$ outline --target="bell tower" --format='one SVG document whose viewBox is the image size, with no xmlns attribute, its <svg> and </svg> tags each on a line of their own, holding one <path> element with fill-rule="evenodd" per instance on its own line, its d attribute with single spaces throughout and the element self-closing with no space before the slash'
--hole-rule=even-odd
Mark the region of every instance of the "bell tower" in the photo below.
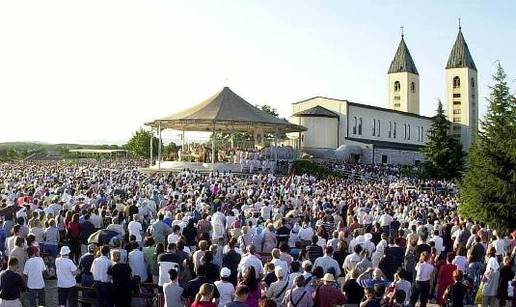
<svg viewBox="0 0 516 307">
<path fill-rule="evenodd" d="M 395 110 L 419 114 L 420 110 L 419 103 L 419 74 L 404 39 L 403 28 L 402 26 L 402 31 L 401 40 L 393 60 L 388 71 L 389 95 L 388 99 L 389 103 L 389 108 Z"/>
<path fill-rule="evenodd" d="M 478 92 L 477 69 L 469 50 L 467 43 L 466 43 L 459 23 L 459 30 L 454 44 L 448 59 L 446 67 L 446 79 L 448 114 L 448 118 L 452 123 L 452 135 L 456 136 L 461 142 L 465 151 L 467 151 L 471 145 L 474 136 L 477 132 L 478 128 Z"/>
</svg>

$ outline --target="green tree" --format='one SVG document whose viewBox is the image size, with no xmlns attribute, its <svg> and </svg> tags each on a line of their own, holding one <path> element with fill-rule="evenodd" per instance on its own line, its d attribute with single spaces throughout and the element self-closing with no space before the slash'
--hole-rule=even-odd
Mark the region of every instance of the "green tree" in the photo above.
<svg viewBox="0 0 516 307">
<path fill-rule="evenodd" d="M 491 91 L 490 96 L 487 100 L 489 104 L 487 113 L 482 123 L 482 128 L 469 152 L 468 169 L 461 187 L 461 198 L 462 204 L 459 208 L 459 213 L 464 217 L 484 222 L 490 226 L 502 229 L 513 229 L 516 225 L 516 163 L 516 99 L 510 92 L 506 79 L 506 75 L 502 67 L 498 65 L 497 70 L 493 77 L 494 85 L 490 87 Z"/>
<path fill-rule="evenodd" d="M 440 178 L 449 179 L 458 178 L 464 169 L 464 153 L 461 145 L 457 138 L 453 137 L 450 132 L 451 123 L 446 118 L 441 101 L 439 99 L 438 104 L 437 113 L 432 119 L 432 123 L 427 137 L 427 141 L 422 151 L 425 157 L 425 161 L 423 165 L 423 173 L 425 177 L 432 178 Z"/>
<path fill-rule="evenodd" d="M 258 106 L 257 104 L 256 108 L 257 107 L 263 111 L 267 113 L 276 117 L 280 116 L 279 115 L 279 112 L 278 114 L 277 109 L 265 104 L 266 105 Z"/>
<path fill-rule="evenodd" d="M 152 136 L 152 133 L 141 128 L 136 131 L 128 142 L 124 147 L 130 154 L 136 157 L 143 158 L 148 158 L 150 155 L 150 140 Z M 159 141 L 157 137 L 153 137 L 153 157 L 157 157 L 158 148 L 159 144 Z"/>
<path fill-rule="evenodd" d="M 164 146 L 163 151 L 163 157 L 167 158 L 170 157 L 171 154 L 176 154 L 180 148 L 175 142 L 170 142 L 169 144 Z"/>
</svg>

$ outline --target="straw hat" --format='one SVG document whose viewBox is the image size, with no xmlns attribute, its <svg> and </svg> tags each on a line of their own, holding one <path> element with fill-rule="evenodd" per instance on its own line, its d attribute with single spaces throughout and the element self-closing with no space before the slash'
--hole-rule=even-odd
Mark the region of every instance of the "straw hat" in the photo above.
<svg viewBox="0 0 516 307">
<path fill-rule="evenodd" d="M 322 279 L 323 281 L 328 282 L 336 282 L 335 278 L 334 278 L 333 274 L 329 273 L 326 273 Z"/>
</svg>

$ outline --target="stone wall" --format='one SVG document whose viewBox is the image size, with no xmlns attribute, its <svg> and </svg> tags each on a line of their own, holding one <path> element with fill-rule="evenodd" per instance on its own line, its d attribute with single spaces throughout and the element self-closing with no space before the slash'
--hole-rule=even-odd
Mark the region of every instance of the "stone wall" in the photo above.
<svg viewBox="0 0 516 307">
<path fill-rule="evenodd" d="M 382 163 L 382 156 L 387 156 L 387 163 L 390 164 L 413 165 L 416 164 L 416 161 L 424 162 L 424 157 L 421 152 L 405 150 L 388 149 L 375 147 L 374 150 L 374 164 Z M 362 157 L 361 162 L 369 164 L 373 163 L 373 151 L 369 146 L 362 149 Z"/>
</svg>

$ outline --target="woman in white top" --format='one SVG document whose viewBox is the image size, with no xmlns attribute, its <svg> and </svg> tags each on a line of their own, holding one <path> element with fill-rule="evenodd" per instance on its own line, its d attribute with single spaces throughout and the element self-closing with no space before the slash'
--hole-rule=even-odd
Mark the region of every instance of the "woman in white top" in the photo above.
<svg viewBox="0 0 516 307">
<path fill-rule="evenodd" d="M 466 273 L 466 268 L 468 267 L 468 263 L 466 255 L 467 251 L 465 247 L 463 245 L 459 245 L 459 247 L 457 253 L 457 254 L 452 262 L 452 264 L 456 265 L 458 270 L 459 270 L 464 273 Z"/>
<path fill-rule="evenodd" d="M 498 288 L 499 280 L 499 272 L 500 266 L 498 261 L 496 257 L 496 250 L 494 246 L 489 247 L 486 257 L 487 261 L 486 270 L 483 276 L 482 280 L 484 283 L 483 296 L 482 307 L 491 307 L 497 305 L 497 301 L 496 297 Z"/>
<path fill-rule="evenodd" d="M 221 280 L 215 282 L 215 286 L 216 286 L 220 296 L 219 300 L 218 307 L 222 307 L 228 304 L 233 301 L 232 300 L 234 295 L 235 289 L 233 285 L 229 280 L 231 273 L 230 269 L 229 269 L 225 267 L 221 269 L 220 275 Z"/>
</svg>

